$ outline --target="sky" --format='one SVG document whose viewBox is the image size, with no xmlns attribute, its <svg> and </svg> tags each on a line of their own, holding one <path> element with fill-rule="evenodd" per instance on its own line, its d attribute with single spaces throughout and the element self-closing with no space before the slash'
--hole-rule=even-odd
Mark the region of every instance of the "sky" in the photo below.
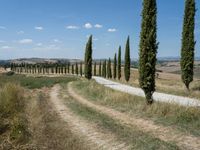
<svg viewBox="0 0 200 150">
<path fill-rule="evenodd" d="M 118 50 L 120 44 L 122 47 L 122 54 L 124 53 L 125 45 L 128 36 L 130 36 L 131 52 L 131 58 L 137 59 L 139 51 L 140 32 L 141 24 L 142 0 L 0 0 L 0 59 L 29 58 L 33 57 L 48 58 L 69 58 L 82 59 L 84 55 L 85 47 L 89 35 L 93 34 L 93 56 L 95 59 L 113 57 Z M 158 57 L 180 56 L 182 27 L 184 11 L 184 0 L 157 0 L 158 14 L 157 23 L 158 21 L 158 36 L 157 41 L 159 42 Z M 196 21 L 195 38 L 197 42 L 195 52 L 196 56 L 200 56 L 200 0 L 196 0 L 197 6 Z"/>
</svg>

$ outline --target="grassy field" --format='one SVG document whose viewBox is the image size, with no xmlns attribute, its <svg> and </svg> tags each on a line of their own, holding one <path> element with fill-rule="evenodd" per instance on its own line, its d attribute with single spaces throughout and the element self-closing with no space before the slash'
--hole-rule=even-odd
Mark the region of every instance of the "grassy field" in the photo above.
<svg viewBox="0 0 200 150">
<path fill-rule="evenodd" d="M 67 83 L 71 81 L 76 81 L 77 79 L 73 77 L 54 77 L 56 78 L 41 77 L 37 78 L 33 77 L 28 77 L 21 75 L 15 75 L 11 76 L 1 75 L 0 78 L 0 143 L 0 149 L 4 150 L 11 149 L 18 149 L 22 150 L 29 149 L 52 149 L 56 150 L 65 149 L 76 150 L 78 149 L 83 150 L 87 150 L 89 149 L 78 136 L 76 136 L 68 129 L 67 124 L 58 118 L 51 105 L 48 101 L 48 92 L 49 88 L 58 83 Z"/>
<path fill-rule="evenodd" d="M 137 96 L 134 96 L 119 92 L 102 86 L 93 81 L 91 82 L 85 81 L 87 80 L 84 80 L 74 83 L 74 87 L 77 91 L 79 93 L 90 100 L 98 104 L 108 106 L 120 111 L 123 112 L 140 117 L 153 120 L 155 123 L 160 124 L 167 126 L 171 126 L 177 128 L 177 129 L 185 132 L 189 132 L 194 135 L 196 136 L 200 136 L 200 132 L 199 134 L 200 128 L 200 110 L 197 108 L 188 108 L 176 105 L 171 104 L 159 103 L 155 103 L 150 107 L 146 105 L 145 99 Z M 84 87 L 86 88 L 81 88 Z"/>
<path fill-rule="evenodd" d="M 130 149 L 158 149 L 169 150 L 167 149 L 174 150 L 179 148 L 175 145 L 176 144 L 164 142 L 159 139 L 156 138 L 147 133 L 142 132 L 140 131 L 136 128 L 132 128 L 126 127 L 122 125 L 117 121 L 116 121 L 109 117 L 94 110 L 83 105 L 82 105 L 71 98 L 69 100 L 69 97 L 66 101 L 66 104 L 73 112 L 87 120 L 96 124 L 97 124 L 98 128 L 104 131 L 105 132 L 111 132 L 115 134 L 120 139 L 124 141 L 129 143 L 130 147 Z"/>
<path fill-rule="evenodd" d="M 63 83 L 68 83 L 68 82 L 76 80 L 76 78 L 74 77 L 52 77 L 38 76 L 34 76 L 18 75 L 7 76 L 5 73 L 4 75 L 0 75 L 0 86 L 8 82 L 12 83 L 19 84 L 23 87 L 31 89 L 38 89 L 44 87 L 51 87 L 56 84 Z"/>
<path fill-rule="evenodd" d="M 65 91 L 68 83 L 73 81 L 72 85 L 76 92 L 97 104 L 112 108 L 121 112 L 141 118 L 153 121 L 158 125 L 163 125 L 180 131 L 184 133 L 188 133 L 196 137 L 200 137 L 200 110 L 196 108 L 188 108 L 171 104 L 155 103 L 151 106 L 147 106 L 144 98 L 130 95 L 110 89 L 98 84 L 94 80 L 90 81 L 80 78 L 70 76 L 54 77 L 15 75 L 9 76 L 5 75 L 0 75 L 0 119 L 2 120 L 0 123 L 0 149 L 16 148 L 21 149 L 40 149 L 44 147 L 47 149 L 70 149 L 74 150 L 78 149 L 83 150 L 90 149 L 79 136 L 73 134 L 69 128 L 67 123 L 60 119 L 57 115 L 48 99 L 50 90 L 55 84 L 61 84 Z M 155 137 L 149 133 L 143 132 L 135 128 L 125 126 L 110 117 L 84 105 L 83 105 L 76 101 L 71 97 L 67 97 L 65 100 L 66 105 L 73 113 L 90 122 L 96 124 L 98 128 L 104 131 L 112 132 L 119 140 L 128 142 L 132 149 L 180 149 L 175 145 L 177 143 L 165 142 Z M 162 78 L 167 78 L 166 74 L 161 75 L 162 79 L 156 79 L 162 85 L 165 81 L 167 86 L 173 83 Z M 174 86 L 180 86 L 181 82 L 176 82 Z M 137 81 L 134 75 L 135 82 L 133 86 L 137 86 Z"/>
</svg>

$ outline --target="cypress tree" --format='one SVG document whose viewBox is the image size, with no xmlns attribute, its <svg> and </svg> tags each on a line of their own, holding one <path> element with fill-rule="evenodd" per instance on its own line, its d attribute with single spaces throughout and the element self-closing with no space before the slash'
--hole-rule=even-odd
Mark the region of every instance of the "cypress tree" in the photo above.
<svg viewBox="0 0 200 150">
<path fill-rule="evenodd" d="M 55 71 L 56 75 L 58 72 L 58 65 L 56 64 Z M 43 72 L 44 74 L 44 71 Z"/>
<path fill-rule="evenodd" d="M 118 80 L 122 79 L 121 78 L 121 47 L 120 45 L 118 52 L 118 62 L 117 66 L 118 70 Z"/>
<path fill-rule="evenodd" d="M 102 73 L 104 74 L 102 74 L 105 79 L 107 74 L 106 69 L 106 63 L 107 65 L 106 59 L 103 64 Z"/>
<path fill-rule="evenodd" d="M 70 72 L 70 62 L 68 62 L 67 69 L 68 75 Z"/>
<path fill-rule="evenodd" d="M 107 78 L 112 78 L 112 74 L 111 65 L 111 59 L 109 58 L 107 65 Z"/>
<path fill-rule="evenodd" d="M 85 76 L 89 81 L 92 77 L 92 34 L 89 38 L 89 39 L 86 45 L 85 54 L 85 64 L 84 62 L 85 66 Z"/>
<path fill-rule="evenodd" d="M 72 65 L 72 74 L 74 74 L 74 65 Z"/>
<path fill-rule="evenodd" d="M 186 0 L 185 3 L 185 11 L 183 27 L 182 38 L 181 58 L 181 66 L 182 76 L 182 80 L 188 90 L 189 90 L 190 83 L 193 81 L 194 69 L 194 60 L 195 42 L 194 34 L 195 24 L 195 14 L 196 10 L 195 5 L 195 0 Z"/>
<path fill-rule="evenodd" d="M 80 72 L 81 78 L 83 74 L 82 67 L 82 61 L 80 64 Z"/>
<path fill-rule="evenodd" d="M 101 62 L 100 60 L 99 67 L 99 75 L 101 78 L 102 75 L 102 71 Z"/>
<path fill-rule="evenodd" d="M 115 52 L 114 58 L 113 71 L 113 78 L 116 79 L 117 75 L 117 56 Z"/>
<path fill-rule="evenodd" d="M 96 61 L 94 64 L 94 76 L 96 76 Z"/>
<path fill-rule="evenodd" d="M 130 78 L 130 62 L 131 64 L 130 55 L 130 38 L 128 37 L 126 45 L 125 54 L 125 63 L 124 68 L 125 80 L 128 82 Z"/>
<path fill-rule="evenodd" d="M 65 63 L 64 71 L 66 75 L 67 73 L 67 65 Z"/>
<path fill-rule="evenodd" d="M 63 65 L 61 65 L 61 74 L 63 74 L 64 73 L 63 69 L 64 69 Z"/>
<path fill-rule="evenodd" d="M 140 86 L 143 90 L 145 94 L 146 98 L 148 104 L 152 104 L 153 100 L 152 96 L 155 90 L 155 77 L 156 67 L 155 69 L 157 59 L 156 58 L 157 51 L 158 47 L 157 38 L 157 7 L 156 0 L 144 0 L 143 3 L 142 19 L 142 23 L 141 28 L 142 28 L 141 32 L 140 39 L 139 68 L 139 78 Z"/>
<path fill-rule="evenodd" d="M 78 77 L 79 72 L 78 71 L 78 64 L 76 62 L 76 67 L 75 72 Z"/>
</svg>

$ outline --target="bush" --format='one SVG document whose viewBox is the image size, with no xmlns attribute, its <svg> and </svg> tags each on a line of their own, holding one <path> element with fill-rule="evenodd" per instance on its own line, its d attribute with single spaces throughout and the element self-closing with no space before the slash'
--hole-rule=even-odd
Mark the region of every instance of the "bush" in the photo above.
<svg viewBox="0 0 200 150">
<path fill-rule="evenodd" d="M 15 73 L 12 71 L 10 71 L 5 74 L 8 76 L 13 76 Z"/>
</svg>

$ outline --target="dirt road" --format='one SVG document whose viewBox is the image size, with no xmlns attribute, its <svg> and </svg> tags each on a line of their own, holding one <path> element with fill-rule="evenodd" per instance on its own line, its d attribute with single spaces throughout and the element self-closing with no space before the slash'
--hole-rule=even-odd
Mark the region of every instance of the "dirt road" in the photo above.
<svg viewBox="0 0 200 150">
<path fill-rule="evenodd" d="M 90 148 L 96 150 L 102 149 L 109 150 L 124 150 L 128 149 L 128 148 L 127 144 L 117 140 L 115 136 L 111 133 L 107 132 L 106 133 L 102 131 L 94 124 L 83 119 L 76 115 L 71 111 L 70 110 L 58 96 L 59 95 L 60 87 L 61 86 L 57 85 L 53 87 L 50 94 L 50 99 L 55 109 L 58 114 L 64 121 L 68 123 L 71 131 L 75 134 L 79 136 L 84 139 L 87 145 L 88 143 Z"/>
<path fill-rule="evenodd" d="M 149 120 L 146 120 L 132 116 L 125 114 L 110 108 L 103 106 L 94 104 L 85 98 L 75 92 L 72 87 L 70 82 L 70 84 L 68 84 L 68 91 L 70 95 L 80 103 L 98 111 L 110 117 L 119 121 L 124 125 L 129 125 L 135 128 L 135 127 L 144 132 L 149 133 L 158 138 L 166 142 L 173 142 L 177 144 L 180 148 L 190 150 L 199 150 L 200 146 L 200 138 L 189 135 L 179 132 L 179 131 L 172 128 L 154 124 L 154 122 Z"/>
<path fill-rule="evenodd" d="M 185 106 L 189 106 L 200 107 L 200 100 L 190 98 L 186 97 L 179 96 L 162 93 L 156 92 L 153 95 L 153 99 L 156 101 L 169 103 L 173 103 Z M 94 77 L 92 78 L 96 80 L 96 82 L 107 87 L 123 92 L 133 95 L 142 96 L 140 97 L 145 97 L 143 90 L 142 90 L 139 88 L 137 88 L 130 86 L 122 84 L 108 80 L 101 77 Z"/>
</svg>

